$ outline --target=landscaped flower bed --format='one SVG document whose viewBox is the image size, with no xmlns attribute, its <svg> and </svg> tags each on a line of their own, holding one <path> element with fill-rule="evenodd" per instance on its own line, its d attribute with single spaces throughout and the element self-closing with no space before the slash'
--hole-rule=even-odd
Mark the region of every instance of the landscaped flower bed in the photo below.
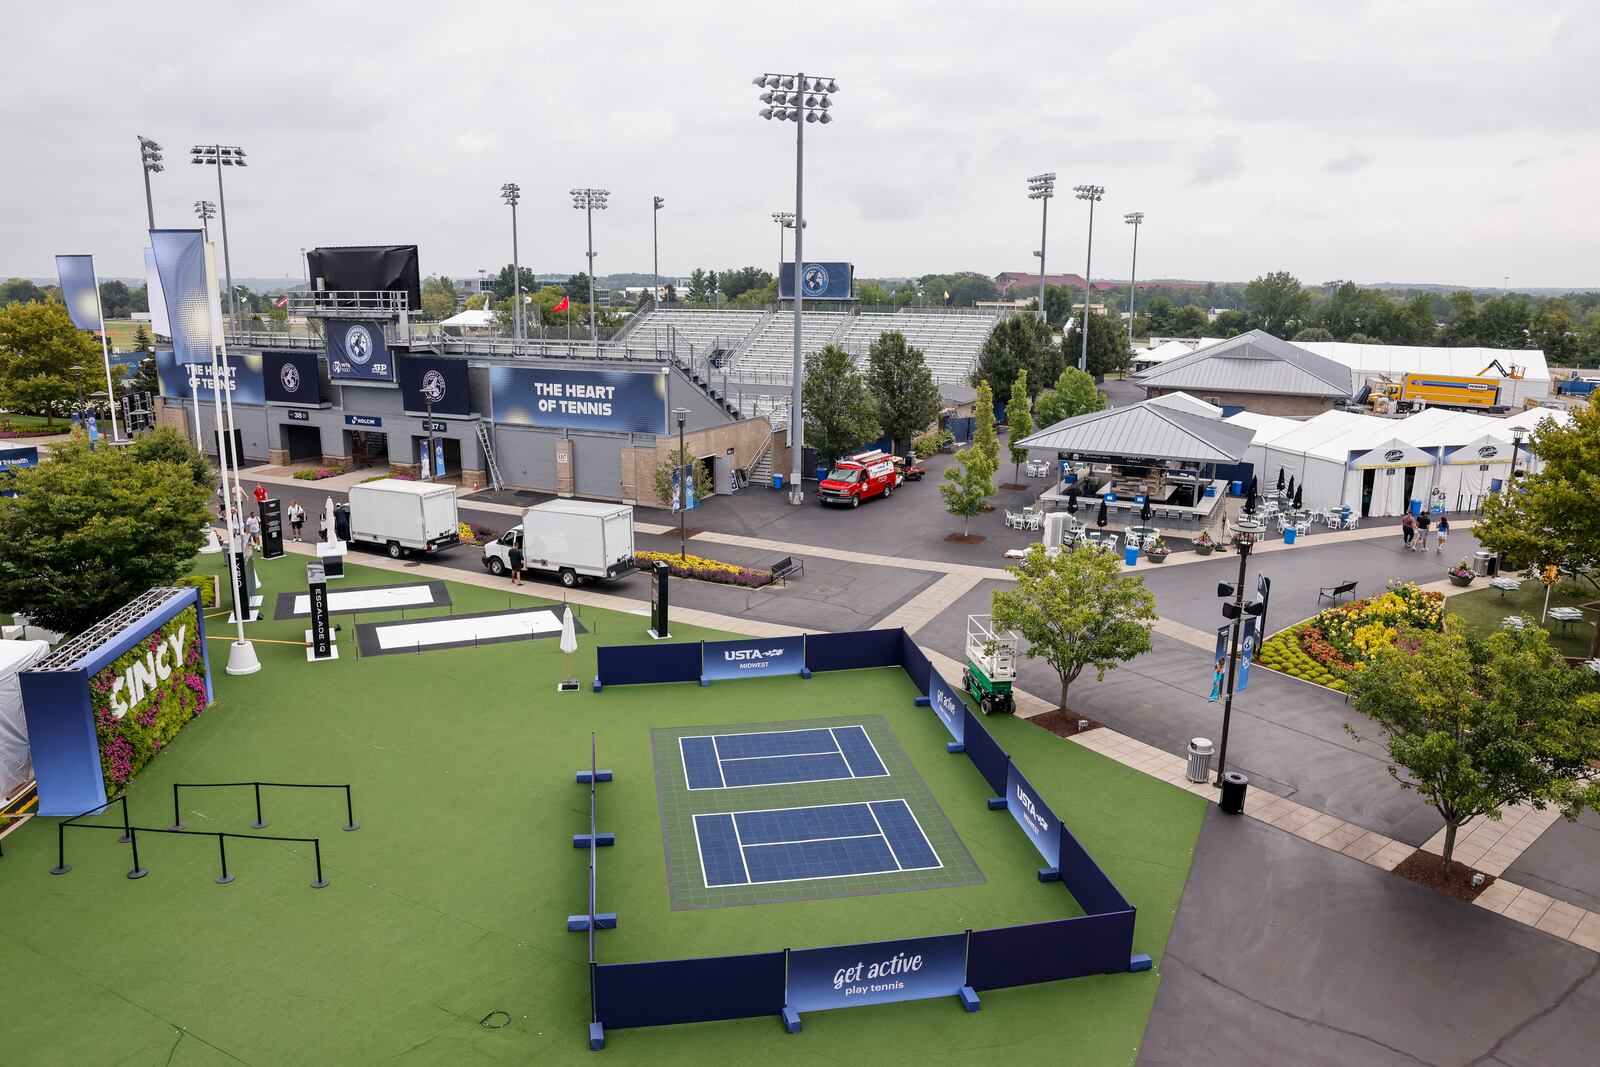
<svg viewBox="0 0 1600 1067">
<path fill-rule="evenodd" d="M 339 470 L 326 468 L 301 471 L 296 472 L 293 477 L 300 480 L 315 481 L 335 477 L 343 473 Z"/>
<path fill-rule="evenodd" d="M 0 423 L 0 439 L 18 439 L 53 436 L 66 432 L 67 427 L 47 428 L 21 428 L 9 423 Z"/>
<path fill-rule="evenodd" d="M 684 556 L 676 553 L 642 551 L 636 553 L 635 562 L 642 569 L 647 569 L 653 562 L 660 561 L 668 564 L 670 573 L 674 576 L 753 588 L 768 585 L 774 581 L 771 571 L 744 567 L 691 555 Z"/>
<path fill-rule="evenodd" d="M 1438 629 L 1443 615 L 1443 597 L 1438 593 L 1422 591 L 1415 583 L 1391 583 L 1386 593 L 1325 610 L 1311 618 L 1277 633 L 1262 646 L 1255 660 L 1261 665 L 1338 690 L 1344 690 L 1346 678 L 1362 669 L 1379 650 L 1393 644 L 1399 628 Z"/>
</svg>

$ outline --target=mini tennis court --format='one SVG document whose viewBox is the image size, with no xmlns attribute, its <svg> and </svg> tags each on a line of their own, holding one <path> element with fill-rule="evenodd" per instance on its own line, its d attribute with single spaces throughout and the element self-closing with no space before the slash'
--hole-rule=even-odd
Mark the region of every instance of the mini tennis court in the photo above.
<svg viewBox="0 0 1600 1067">
<path fill-rule="evenodd" d="M 876 802 L 695 815 L 694 821 L 706 887 L 798 881 L 936 868 L 942 865 L 912 811 L 903 798 Z"/>
<path fill-rule="evenodd" d="M 887 776 L 888 772 L 871 739 L 860 725 L 831 728 L 682 737 L 679 742 L 686 783 L 690 790 L 706 790 Z"/>
</svg>

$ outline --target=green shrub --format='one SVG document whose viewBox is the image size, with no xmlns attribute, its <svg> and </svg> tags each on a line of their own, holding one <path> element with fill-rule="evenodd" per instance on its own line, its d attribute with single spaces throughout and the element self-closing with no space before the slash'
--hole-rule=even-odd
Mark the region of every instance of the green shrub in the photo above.
<svg viewBox="0 0 1600 1067">
<path fill-rule="evenodd" d="M 192 575 L 174 580 L 174 586 L 189 586 L 197 588 L 200 593 L 200 605 L 202 609 L 215 608 L 217 601 L 217 582 L 214 576 L 198 575 Z"/>
</svg>

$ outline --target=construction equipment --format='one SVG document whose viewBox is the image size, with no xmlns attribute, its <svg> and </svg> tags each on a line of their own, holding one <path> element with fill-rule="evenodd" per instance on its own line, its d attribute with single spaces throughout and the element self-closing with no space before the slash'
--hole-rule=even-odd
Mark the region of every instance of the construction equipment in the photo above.
<svg viewBox="0 0 1600 1067">
<path fill-rule="evenodd" d="M 1021 637 L 1015 631 L 994 629 L 991 615 L 968 615 L 966 631 L 966 664 L 963 670 L 963 689 L 978 699 L 980 711 L 986 715 L 995 712 L 1014 713 L 1013 685 L 1016 675 L 1018 653 Z"/>
<path fill-rule="evenodd" d="M 1408 373 L 1399 381 L 1380 377 L 1370 378 L 1360 400 L 1378 414 L 1400 413 L 1421 410 L 1426 407 L 1439 407 L 1467 410 L 1486 410 L 1501 407 L 1501 378 Z"/>
<path fill-rule="evenodd" d="M 1508 369 L 1498 359 L 1494 359 L 1477 373 L 1479 377 L 1486 375 L 1491 370 L 1496 370 L 1502 378 L 1514 380 L 1521 380 L 1524 376 L 1525 367 L 1512 363 Z"/>
</svg>

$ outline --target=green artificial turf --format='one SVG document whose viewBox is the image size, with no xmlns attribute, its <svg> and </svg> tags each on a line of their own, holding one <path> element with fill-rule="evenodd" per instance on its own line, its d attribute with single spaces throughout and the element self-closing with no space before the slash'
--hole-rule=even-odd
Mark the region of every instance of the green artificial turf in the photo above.
<svg viewBox="0 0 1600 1067">
<path fill-rule="evenodd" d="M 217 701 L 144 770 L 128 794 L 135 825 L 171 823 L 171 783 L 254 779 L 353 784 L 357 832 L 344 834 L 341 797 L 332 791 L 266 791 L 267 834 L 320 837 L 327 888 L 315 890 L 309 845 L 230 840 L 231 885 L 218 886 L 216 844 L 207 838 L 143 834 L 138 843 L 147 878 L 128 881 L 129 853 L 110 831 L 66 831 L 70 874 L 53 878 L 58 822 L 36 818 L 8 838 L 0 868 L 0 950 L 7 976 L 0 1059 L 8 1063 L 587 1063 L 587 938 L 565 931 L 565 916 L 587 908 L 587 855 L 570 838 L 588 829 L 588 790 L 573 779 L 587 765 L 591 730 L 616 781 L 600 785 L 600 830 L 617 833 L 617 847 L 600 851 L 600 909 L 619 913 L 619 927 L 596 935 L 603 962 L 739 952 L 950 932 L 1079 913 L 1065 889 L 1033 878 L 1041 861 L 1007 814 L 986 811 L 987 788 L 965 757 L 946 754 L 942 728 L 898 669 L 720 683 L 621 687 L 558 696 L 554 682 L 567 674 L 555 640 L 357 659 L 347 616 L 337 662 L 306 664 L 301 640 L 304 619 L 251 625 L 263 671 L 240 679 L 224 674 L 229 628 L 221 617 L 208 623 Z M 985 877 L 982 885 L 675 912 L 667 887 L 650 733 L 659 728 L 814 718 L 882 715 Z M 991 717 L 988 726 L 1139 911 L 1134 950 L 1155 956 L 1158 972 L 1096 977 L 985 993 L 982 1012 L 968 1016 L 950 999 L 808 1014 L 802 1035 L 786 1036 L 775 1018 L 610 1032 L 604 1057 L 613 1062 L 951 1062 L 1019 1055 L 1093 1063 L 1132 1063 L 1156 992 L 1160 959 L 1189 866 L 1205 803 L 1015 719 Z M 190 828 L 253 832 L 250 790 L 186 791 L 181 815 Z M 587 628 L 573 673 L 592 677 L 595 643 L 641 643 L 644 616 L 582 608 Z M 455 614 L 526 606 L 535 599 L 451 582 Z M 302 557 L 260 564 L 269 608 L 277 592 L 305 586 Z M 339 588 L 412 582 L 406 572 L 353 566 Z M 721 636 L 677 623 L 677 640 Z M 497 1010 L 510 1017 L 500 1028 L 479 1024 Z M 198 561 L 197 574 L 219 568 L 215 555 Z"/>
</svg>

